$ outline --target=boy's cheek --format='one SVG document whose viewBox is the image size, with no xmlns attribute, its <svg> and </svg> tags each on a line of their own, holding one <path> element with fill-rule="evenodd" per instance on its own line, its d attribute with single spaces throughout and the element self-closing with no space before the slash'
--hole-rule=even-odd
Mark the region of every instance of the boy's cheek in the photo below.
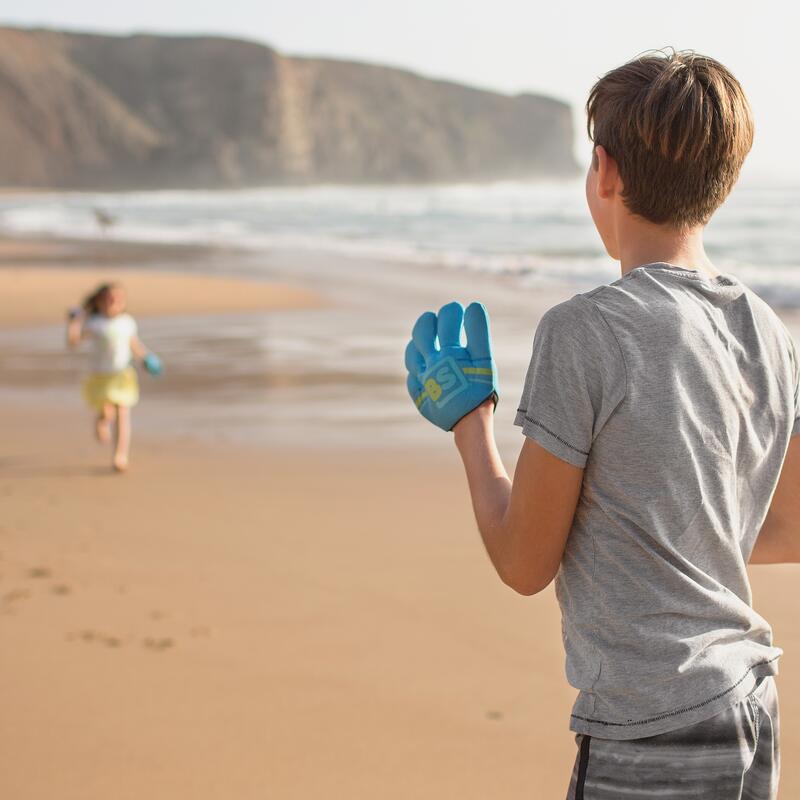
<svg viewBox="0 0 800 800">
<path fill-rule="evenodd" d="M 597 222 L 596 212 L 595 208 L 597 199 L 596 192 L 596 175 L 590 166 L 585 181 L 585 198 L 593 219 Z"/>
<path fill-rule="evenodd" d="M 593 174 L 594 171 L 590 165 L 587 171 L 585 182 L 585 190 L 587 201 L 588 202 L 591 189 L 592 186 Z"/>
<path fill-rule="evenodd" d="M 602 215 L 601 210 L 598 206 L 599 201 L 596 194 L 593 190 L 593 182 L 590 176 L 588 176 L 586 184 L 586 199 L 587 205 L 594 223 L 600 233 L 602 234 Z"/>
<path fill-rule="evenodd" d="M 589 208 L 595 227 L 608 254 L 612 258 L 617 259 L 618 257 L 616 244 L 613 236 L 609 232 L 609 226 L 606 221 L 609 209 L 603 206 L 602 202 L 596 198 L 587 198 Z"/>
</svg>

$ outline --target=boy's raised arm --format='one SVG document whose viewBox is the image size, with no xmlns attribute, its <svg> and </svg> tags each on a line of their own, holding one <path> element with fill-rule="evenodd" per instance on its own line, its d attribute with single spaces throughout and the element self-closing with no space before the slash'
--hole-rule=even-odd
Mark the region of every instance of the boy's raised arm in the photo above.
<svg viewBox="0 0 800 800">
<path fill-rule="evenodd" d="M 492 406 L 485 403 L 457 423 L 454 429 L 455 441 L 465 467 L 477 523 L 486 549 L 501 579 L 520 594 L 531 595 L 547 588 L 559 569 L 581 490 L 583 470 L 556 457 L 532 439 L 526 438 L 520 454 L 512 483 L 509 479 L 499 455 L 494 438 Z"/>
<path fill-rule="evenodd" d="M 532 595 L 548 586 L 558 570 L 581 490 L 583 469 L 558 458 L 533 440 L 526 440 L 519 458 L 513 484 L 504 468 L 494 439 L 493 414 L 497 398 L 497 378 L 485 308 L 475 302 L 465 312 L 459 303 L 449 303 L 436 314 L 428 311 L 418 319 L 406 352 L 409 394 L 422 415 L 437 426 L 454 433 L 455 441 L 465 467 L 477 523 L 488 554 L 502 581 L 522 594 Z M 461 345 L 462 322 L 466 330 L 466 346 Z"/>
</svg>

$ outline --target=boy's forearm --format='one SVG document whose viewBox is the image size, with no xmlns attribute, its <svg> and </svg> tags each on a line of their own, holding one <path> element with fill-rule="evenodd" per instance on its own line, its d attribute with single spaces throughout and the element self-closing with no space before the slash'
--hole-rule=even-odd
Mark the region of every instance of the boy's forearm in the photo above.
<svg viewBox="0 0 800 800">
<path fill-rule="evenodd" d="M 511 482 L 503 465 L 495 442 L 493 428 L 493 405 L 489 403 L 478 408 L 458 423 L 454 429 L 455 442 L 464 464 L 477 524 L 488 554 L 500 577 L 504 579 L 507 573 L 506 564 L 504 524 L 511 494 Z"/>
</svg>

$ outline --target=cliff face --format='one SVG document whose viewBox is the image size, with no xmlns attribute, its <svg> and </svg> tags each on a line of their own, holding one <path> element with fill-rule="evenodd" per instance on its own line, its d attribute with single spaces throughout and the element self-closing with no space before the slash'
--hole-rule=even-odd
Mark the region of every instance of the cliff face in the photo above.
<svg viewBox="0 0 800 800">
<path fill-rule="evenodd" d="M 322 59 L 290 58 L 260 44 L 212 37 L 106 36 L 0 28 L 0 185 L 82 188 L 230 187 L 319 182 L 411 182 L 569 176 L 577 172 L 572 153 L 572 124 L 568 105 L 537 95 L 504 96 L 385 67 Z"/>
</svg>

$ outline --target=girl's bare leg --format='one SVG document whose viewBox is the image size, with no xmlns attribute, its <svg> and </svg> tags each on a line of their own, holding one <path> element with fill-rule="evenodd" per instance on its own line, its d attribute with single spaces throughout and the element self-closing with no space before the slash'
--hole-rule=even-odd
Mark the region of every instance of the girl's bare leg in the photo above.
<svg viewBox="0 0 800 800">
<path fill-rule="evenodd" d="M 130 418 L 130 408 L 123 406 L 116 406 L 116 429 L 115 450 L 113 460 L 113 466 L 115 470 L 121 472 L 127 470 L 130 442 L 131 429 Z"/>
<path fill-rule="evenodd" d="M 105 403 L 98 415 L 95 422 L 95 432 L 97 440 L 102 443 L 106 443 L 110 442 L 111 436 L 111 425 L 114 415 L 114 406 L 110 403 Z"/>
</svg>

